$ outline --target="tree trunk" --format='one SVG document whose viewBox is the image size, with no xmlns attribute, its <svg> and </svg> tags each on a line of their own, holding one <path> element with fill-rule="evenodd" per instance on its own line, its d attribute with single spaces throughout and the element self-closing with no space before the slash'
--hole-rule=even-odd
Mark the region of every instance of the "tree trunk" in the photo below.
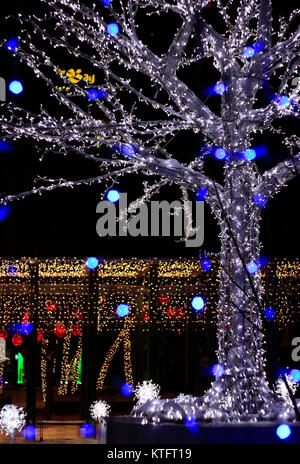
<svg viewBox="0 0 300 464">
<path fill-rule="evenodd" d="M 221 230 L 221 260 L 218 318 L 218 361 L 225 369 L 225 373 L 214 381 L 211 388 L 204 396 L 204 418 L 211 419 L 229 421 L 269 420 L 276 417 L 276 403 L 278 408 L 278 401 L 274 396 L 267 383 L 265 374 L 264 343 L 262 329 L 263 308 L 261 298 L 262 292 L 259 271 L 250 275 L 246 270 L 246 265 L 250 262 L 258 262 L 260 254 L 259 235 L 259 209 L 253 201 L 253 185 L 255 178 L 252 167 L 243 167 L 243 176 L 237 165 L 234 170 L 230 169 L 230 179 L 231 185 L 222 201 L 222 213 L 219 219 Z"/>
</svg>

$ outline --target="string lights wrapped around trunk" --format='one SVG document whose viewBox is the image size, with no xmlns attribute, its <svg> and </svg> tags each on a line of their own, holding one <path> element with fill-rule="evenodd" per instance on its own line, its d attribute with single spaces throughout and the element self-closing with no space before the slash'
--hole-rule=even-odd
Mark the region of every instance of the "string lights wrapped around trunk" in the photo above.
<svg viewBox="0 0 300 464">
<path fill-rule="evenodd" d="M 43 105 L 38 115 L 9 102 L 0 120 L 1 137 L 5 140 L 16 140 L 26 137 L 42 143 L 43 155 L 54 152 L 64 155 L 76 154 L 106 172 L 91 178 L 75 180 L 38 177 L 33 189 L 17 194 L 2 194 L 1 203 L 6 204 L 12 201 L 60 188 L 69 188 L 85 184 L 104 183 L 106 188 L 125 174 L 140 172 L 150 176 L 152 184 L 144 184 L 145 192 L 136 204 L 147 201 L 166 183 L 178 185 L 185 199 L 188 190 L 194 194 L 200 189 L 205 190 L 205 200 L 218 220 L 221 230 L 221 271 L 218 314 L 218 363 L 224 366 L 224 375 L 217 379 L 204 398 L 203 413 L 205 418 L 220 421 L 254 421 L 277 417 L 283 403 L 270 390 L 265 378 L 263 337 L 261 332 L 263 311 L 261 296 L 259 222 L 262 208 L 275 193 L 298 173 L 300 167 L 299 138 L 295 135 L 286 136 L 283 129 L 273 126 L 288 116 L 299 117 L 296 91 L 291 82 L 298 74 L 300 30 L 294 27 L 297 11 L 287 21 L 279 19 L 279 31 L 272 32 L 272 0 L 230 0 L 224 5 L 221 0 L 139 0 L 102 2 L 90 8 L 83 2 L 75 0 L 40 0 L 52 14 L 44 17 L 33 15 L 18 17 L 20 32 L 17 42 L 5 47 L 28 66 L 47 85 L 51 98 L 69 110 L 69 118 L 54 117 Z M 214 112 L 179 77 L 180 71 L 203 59 L 211 59 L 220 77 L 213 90 L 221 99 L 220 115 Z M 140 14 L 175 14 L 182 21 L 167 52 L 158 56 L 141 39 L 141 25 L 137 23 Z M 255 161 L 259 154 L 251 145 L 254 135 L 263 131 L 279 132 L 290 154 L 267 172 L 259 173 Z M 44 41 L 51 50 L 59 50 L 83 60 L 102 73 L 101 87 L 88 85 L 84 88 L 76 82 L 79 73 L 60 73 L 60 64 L 40 47 Z M 165 146 L 177 133 L 191 131 L 204 135 L 207 147 L 190 162 L 180 163 Z M 204 161 L 211 154 L 224 165 L 224 183 L 220 184 L 205 174 Z M 259 92 L 272 78 L 276 87 L 267 104 L 261 105 Z M 206 7 L 209 2 L 218 20 L 215 28 L 206 18 Z M 110 155 L 98 155 L 99 137 L 102 145 L 110 150 Z M 69 87 L 68 95 L 55 85 L 56 78 Z M 25 91 L 19 82 L 10 89 L 16 94 Z M 137 85 L 139 75 L 143 75 L 144 89 Z M 43 40 L 35 45 L 36 36 Z M 152 115 L 143 120 L 143 114 Z M 183 405 L 192 401 L 184 399 Z"/>
</svg>

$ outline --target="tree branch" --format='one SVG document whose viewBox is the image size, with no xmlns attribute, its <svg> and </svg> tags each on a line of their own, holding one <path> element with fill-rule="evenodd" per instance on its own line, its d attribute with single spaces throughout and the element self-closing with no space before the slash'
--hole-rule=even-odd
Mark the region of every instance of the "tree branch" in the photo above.
<svg viewBox="0 0 300 464">
<path fill-rule="evenodd" d="M 268 50 L 271 45 L 272 22 L 272 0 L 260 0 L 259 19 L 257 39 L 259 42 L 263 42 L 265 46 Z"/>
<path fill-rule="evenodd" d="M 295 177 L 295 176 L 300 174 L 300 152 L 296 155 L 292 156 L 288 159 L 282 162 L 281 162 L 271 169 L 263 174 L 260 182 L 257 188 L 257 193 L 263 195 L 267 198 L 269 198 L 276 194 L 287 182 Z"/>
</svg>

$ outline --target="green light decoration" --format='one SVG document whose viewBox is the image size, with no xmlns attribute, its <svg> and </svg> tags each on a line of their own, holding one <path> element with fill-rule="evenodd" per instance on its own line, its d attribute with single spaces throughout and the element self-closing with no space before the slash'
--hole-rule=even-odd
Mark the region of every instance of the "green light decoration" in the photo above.
<svg viewBox="0 0 300 464">
<path fill-rule="evenodd" d="M 17 358 L 17 384 L 23 384 L 23 366 L 24 362 L 23 355 L 20 353 L 18 353 Z"/>
<path fill-rule="evenodd" d="M 80 355 L 80 357 L 78 365 L 78 377 L 77 384 L 80 385 L 82 380 L 82 355 Z M 76 371 L 77 359 L 75 359 L 74 364 L 74 371 Z"/>
</svg>

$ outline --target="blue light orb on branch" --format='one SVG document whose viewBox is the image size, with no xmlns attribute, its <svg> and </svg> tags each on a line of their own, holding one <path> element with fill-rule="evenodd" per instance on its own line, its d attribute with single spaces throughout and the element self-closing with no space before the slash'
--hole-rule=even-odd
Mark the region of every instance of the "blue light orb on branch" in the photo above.
<svg viewBox="0 0 300 464">
<path fill-rule="evenodd" d="M 276 313 L 274 309 L 270 307 L 266 307 L 264 311 L 264 315 L 268 320 L 272 321 L 276 319 Z"/>
<path fill-rule="evenodd" d="M 133 146 L 130 144 L 122 144 L 121 147 L 121 153 L 126 156 L 130 157 L 134 155 L 135 154 L 135 150 Z"/>
<path fill-rule="evenodd" d="M 116 190 L 112 189 L 108 191 L 106 196 L 108 200 L 109 201 L 113 203 L 117 202 L 120 198 L 120 194 L 118 190 Z"/>
<path fill-rule="evenodd" d="M 250 261 L 246 266 L 247 271 L 251 274 L 253 274 L 257 272 L 259 268 L 258 264 L 254 261 Z"/>
<path fill-rule="evenodd" d="M 253 197 L 253 202 L 257 204 L 260 208 L 263 208 L 267 206 L 268 201 L 266 197 L 264 195 L 260 194 L 255 194 Z"/>
<path fill-rule="evenodd" d="M 89 270 L 93 270 L 96 269 L 99 263 L 99 260 L 95 257 L 89 257 L 86 261 L 86 266 Z"/>
<path fill-rule="evenodd" d="M 107 90 L 103 89 L 99 89 L 98 92 L 98 98 L 104 100 L 102 99 L 106 99 L 108 97 L 108 93 Z"/>
<path fill-rule="evenodd" d="M 92 101 L 94 101 L 98 99 L 99 95 L 98 96 L 98 91 L 95 89 L 89 89 L 87 92 L 87 98 Z"/>
<path fill-rule="evenodd" d="M 112 0 L 101 0 L 102 5 L 105 6 L 111 6 L 112 2 Z"/>
<path fill-rule="evenodd" d="M 120 317 L 125 317 L 128 313 L 129 315 L 130 309 L 128 305 L 123 303 L 123 304 L 118 305 L 117 309 L 116 310 L 116 314 Z"/>
<path fill-rule="evenodd" d="M 243 156 L 246 161 L 251 161 L 255 159 L 256 157 L 256 151 L 253 149 L 247 149 L 243 152 Z"/>
<path fill-rule="evenodd" d="M 287 108 L 291 103 L 291 99 L 287 96 L 280 96 L 276 98 L 276 103 L 283 107 Z"/>
<path fill-rule="evenodd" d="M 225 372 L 224 366 L 221 364 L 214 364 L 211 369 L 211 373 L 212 373 L 214 377 L 219 378 L 223 376 Z"/>
<path fill-rule="evenodd" d="M 243 56 L 248 59 L 252 58 L 255 55 L 256 51 L 255 53 L 255 48 L 252 46 L 246 46 L 243 50 Z"/>
<path fill-rule="evenodd" d="M 214 89 L 214 93 L 218 95 L 222 95 L 226 90 L 225 84 L 223 82 L 219 82 L 215 84 Z"/>
<path fill-rule="evenodd" d="M 206 195 L 207 195 L 207 191 L 208 191 L 206 187 L 203 187 L 201 188 L 197 191 L 196 198 L 197 201 L 205 201 Z"/>
<path fill-rule="evenodd" d="M 292 369 L 289 374 L 289 375 L 295 383 L 299 383 L 300 381 L 300 370 L 298 369 Z"/>
<path fill-rule="evenodd" d="M 201 265 L 202 270 L 207 271 L 208 271 L 212 268 L 212 264 L 210 260 L 205 258 L 206 259 L 202 259 L 200 263 Z"/>
<path fill-rule="evenodd" d="M 19 43 L 18 38 L 11 38 L 4 44 L 5 48 L 9 51 L 16 51 L 18 47 Z"/>
<path fill-rule="evenodd" d="M 119 32 L 119 26 L 118 24 L 113 22 L 114 23 L 111 23 L 107 24 L 106 30 L 107 32 L 110 36 L 114 36 L 118 34 Z"/>
<path fill-rule="evenodd" d="M 282 424 L 277 427 L 276 432 L 277 436 L 282 440 L 286 439 L 287 438 L 291 435 L 292 432 L 290 426 L 287 424 Z"/>
<path fill-rule="evenodd" d="M 17 80 L 14 80 L 10 82 L 8 87 L 10 92 L 16 95 L 18 95 L 23 92 L 23 86 L 21 82 Z"/>
<path fill-rule="evenodd" d="M 205 300 L 200 296 L 196 296 L 192 298 L 191 306 L 197 311 L 202 311 L 205 305 Z"/>
<path fill-rule="evenodd" d="M 227 157 L 227 153 L 225 149 L 221 148 L 217 148 L 214 153 L 215 158 L 219 160 L 223 160 Z"/>
</svg>

